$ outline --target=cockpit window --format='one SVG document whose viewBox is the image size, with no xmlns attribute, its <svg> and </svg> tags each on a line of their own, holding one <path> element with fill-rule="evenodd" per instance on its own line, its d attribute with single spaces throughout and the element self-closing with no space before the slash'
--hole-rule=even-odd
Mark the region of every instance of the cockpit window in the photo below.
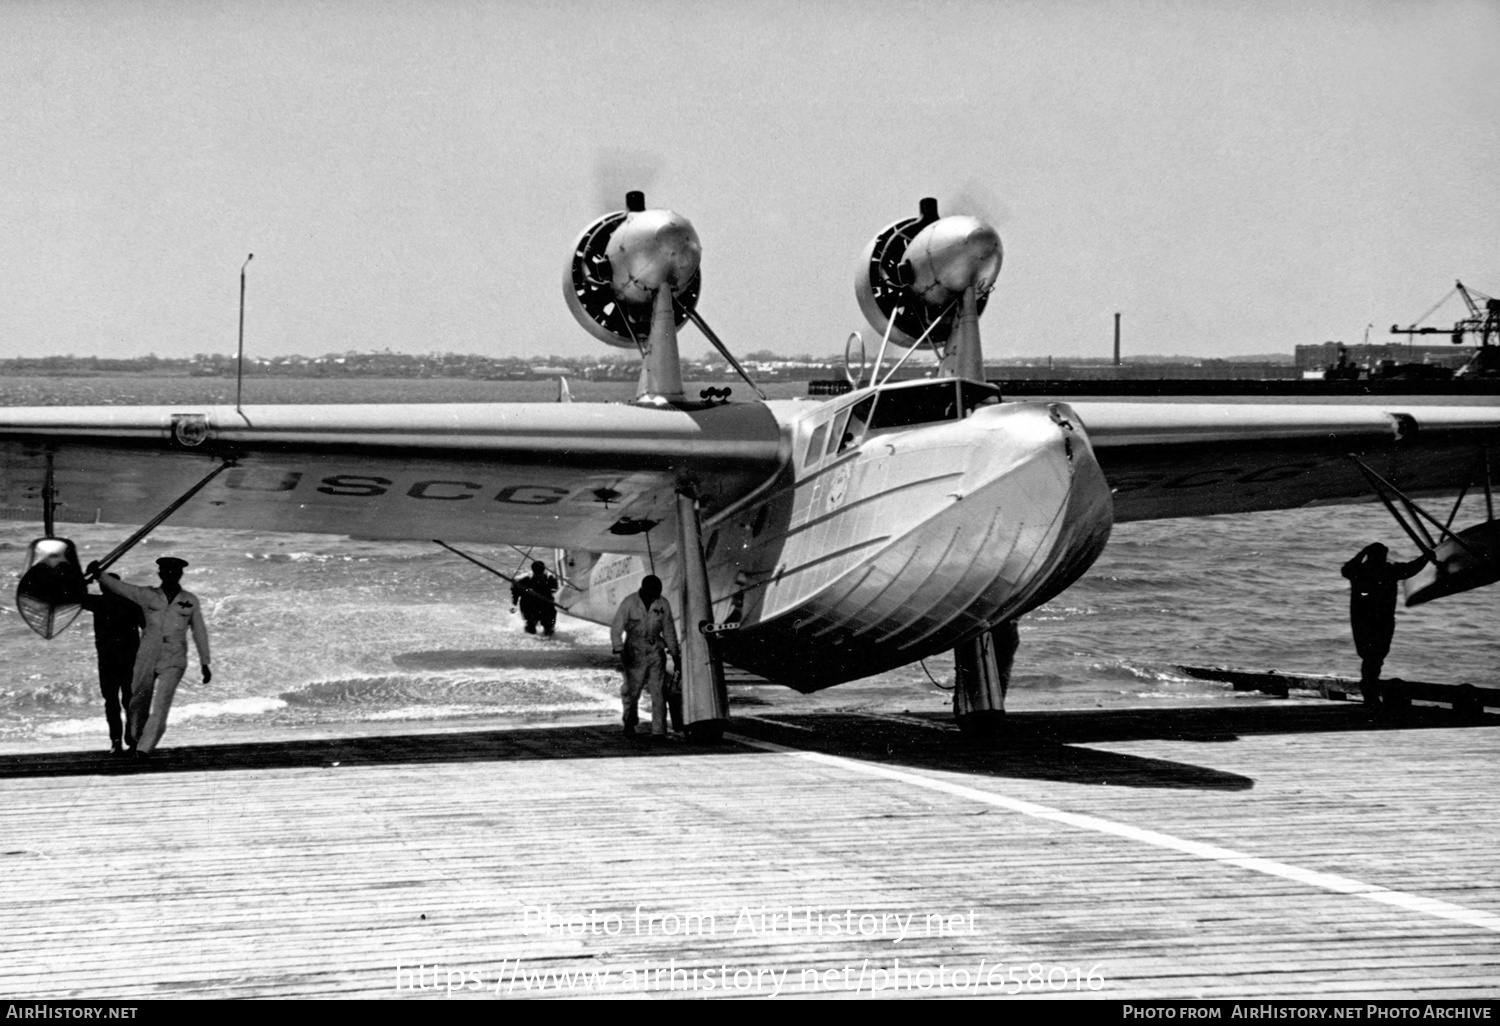
<svg viewBox="0 0 1500 1026">
<path fill-rule="evenodd" d="M 979 407 L 1001 403 L 1002 398 L 1000 390 L 992 385 L 968 381 L 961 381 L 959 386 L 963 416 L 968 417 Z"/>
<path fill-rule="evenodd" d="M 958 395 L 957 382 L 950 380 L 925 386 L 892 389 L 881 393 L 878 405 L 869 424 L 870 430 L 902 427 L 919 424 L 958 420 Z"/>
<path fill-rule="evenodd" d="M 826 454 L 831 454 L 837 450 L 838 443 L 842 436 L 850 413 L 847 408 L 838 414 L 833 421 L 828 440 L 828 446 Z"/>
<path fill-rule="evenodd" d="M 869 396 L 853 406 L 843 434 L 838 445 L 838 451 L 842 451 L 855 445 L 861 440 L 865 432 L 875 400 L 875 396 Z"/>
</svg>

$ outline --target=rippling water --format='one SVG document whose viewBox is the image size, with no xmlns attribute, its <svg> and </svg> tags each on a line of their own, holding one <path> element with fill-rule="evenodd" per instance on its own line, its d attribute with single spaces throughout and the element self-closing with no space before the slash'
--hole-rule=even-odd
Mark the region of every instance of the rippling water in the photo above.
<svg viewBox="0 0 1500 1026">
<path fill-rule="evenodd" d="M 615 716 L 617 682 L 605 628 L 562 617 L 553 640 L 527 636 L 510 610 L 505 584 L 431 544 L 354 542 L 335 537 L 173 529 L 169 522 L 115 566 L 126 579 L 153 583 L 155 557 L 171 552 L 190 561 L 186 585 L 206 602 L 216 679 L 205 687 L 191 671 L 177 698 L 166 743 L 265 726 L 354 728 L 364 724 L 444 720 L 518 723 Z M 1399 558 L 1411 558 L 1410 544 L 1378 505 L 1121 525 L 1097 565 L 1074 588 L 1024 619 L 1010 702 L 1015 709 L 1193 701 L 1261 701 L 1181 674 L 1180 663 L 1357 675 L 1340 564 L 1370 540 L 1383 540 Z M 0 611 L 0 740 L 55 739 L 58 746 L 93 746 L 106 739 L 87 614 L 51 643 L 35 637 L 8 603 Z M 1499 586 L 1400 611 L 1387 675 L 1439 682 L 1500 685 Z M 555 385 L 457 381 L 251 381 L 245 394 L 257 402 L 496 401 L 552 398 Z M 0 404 L 232 402 L 233 382 L 218 379 L 0 378 Z M 941 709 L 949 699 L 928 680 L 949 683 L 952 662 L 941 657 L 805 699 L 774 689 L 735 690 L 740 706 L 817 701 L 823 707 Z M 0 569 L 12 594 L 27 543 L 40 533 L 39 525 L 0 524 Z M 110 549 L 126 532 L 116 526 L 68 526 L 85 559 Z M 579 383 L 572 390 L 581 399 L 620 399 L 629 386 Z M 513 549 L 474 550 L 503 569 L 529 562 Z M 1482 520 L 1482 499 L 1470 500 L 1459 522 Z M 802 394 L 802 385 L 772 386 L 783 395 Z"/>
</svg>

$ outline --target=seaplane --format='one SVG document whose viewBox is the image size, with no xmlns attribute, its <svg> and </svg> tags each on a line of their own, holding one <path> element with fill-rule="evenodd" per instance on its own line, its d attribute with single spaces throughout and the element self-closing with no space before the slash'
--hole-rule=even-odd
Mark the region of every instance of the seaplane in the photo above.
<svg viewBox="0 0 1500 1026">
<path fill-rule="evenodd" d="M 1004 252 L 995 228 L 975 217 L 942 213 L 930 198 L 874 235 L 859 257 L 854 278 L 860 308 L 880 341 L 874 362 L 849 356 L 850 390 L 827 399 L 778 400 L 734 398 L 729 388 L 685 394 L 678 335 L 690 322 L 745 376 L 699 310 L 703 247 L 690 221 L 634 194 L 581 232 L 563 275 L 563 297 L 583 328 L 602 343 L 638 351 L 642 363 L 634 401 L 618 403 L 41 407 L 0 409 L 0 504 L 7 519 L 39 518 L 45 534 L 31 545 L 16 597 L 24 619 L 43 637 L 55 636 L 75 616 L 85 582 L 74 543 L 56 534 L 59 522 L 143 524 L 102 566 L 169 515 L 179 526 L 434 541 L 447 547 L 502 544 L 554 550 L 566 613 L 604 624 L 648 572 L 664 580 L 682 625 L 684 718 L 691 738 L 716 740 L 729 720 L 724 664 L 806 692 L 830 687 L 951 651 L 955 662 L 954 712 L 961 727 L 985 733 L 1002 717 L 1020 617 L 1063 592 L 1095 563 L 1116 523 L 1380 500 L 1416 515 L 1415 500 L 1490 486 L 1489 452 L 1500 438 L 1500 410 L 1493 406 L 1229 404 L 1010 401 L 985 376 L 979 322 L 999 277 Z M 1439 558 L 1417 601 L 1500 579 L 1500 533 L 1492 519 L 1463 531 L 1422 531 Z M 926 348 L 937 358 L 932 376 L 897 381 L 905 357 Z"/>
</svg>

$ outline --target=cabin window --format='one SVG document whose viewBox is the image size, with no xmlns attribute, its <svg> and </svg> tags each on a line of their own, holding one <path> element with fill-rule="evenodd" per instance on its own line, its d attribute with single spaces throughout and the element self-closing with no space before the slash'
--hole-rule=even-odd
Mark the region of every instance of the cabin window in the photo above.
<svg viewBox="0 0 1500 1026">
<path fill-rule="evenodd" d="M 939 384 L 893 389 L 883 392 L 874 416 L 869 425 L 870 429 L 896 428 L 958 419 L 958 399 L 957 382 L 947 381 Z"/>
<path fill-rule="evenodd" d="M 828 423 L 824 422 L 814 429 L 805 451 L 804 466 L 808 466 L 822 457 L 828 427 Z"/>
<path fill-rule="evenodd" d="M 875 396 L 869 396 L 862 400 L 851 408 L 848 420 L 838 446 L 838 451 L 842 452 L 846 449 L 858 444 L 866 430 L 875 401 Z"/>
</svg>

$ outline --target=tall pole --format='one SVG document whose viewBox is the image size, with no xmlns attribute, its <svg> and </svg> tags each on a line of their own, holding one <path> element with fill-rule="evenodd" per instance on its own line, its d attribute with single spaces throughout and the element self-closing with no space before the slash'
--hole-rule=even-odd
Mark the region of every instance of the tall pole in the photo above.
<svg viewBox="0 0 1500 1026">
<path fill-rule="evenodd" d="M 1114 315 L 1114 357 L 1113 362 L 1115 367 L 1121 366 L 1121 314 L 1117 311 Z"/>
<path fill-rule="evenodd" d="M 254 259 L 251 252 L 242 266 L 240 278 L 239 330 L 237 368 L 236 410 L 242 414 L 241 407 L 244 342 L 244 317 L 246 278 L 246 269 L 249 262 Z"/>
</svg>

